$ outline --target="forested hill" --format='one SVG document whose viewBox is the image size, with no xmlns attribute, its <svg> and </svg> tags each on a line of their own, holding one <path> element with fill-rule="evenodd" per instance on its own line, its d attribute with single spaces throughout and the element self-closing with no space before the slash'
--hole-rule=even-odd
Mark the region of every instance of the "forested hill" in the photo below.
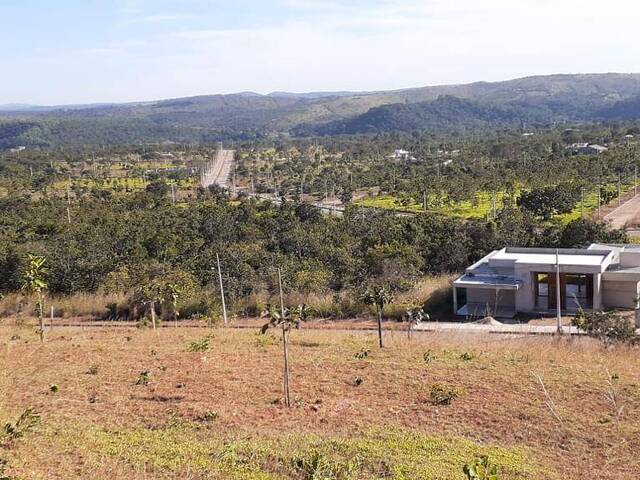
<svg viewBox="0 0 640 480">
<path fill-rule="evenodd" d="M 412 131 L 431 130 L 442 131 L 446 130 L 477 129 L 512 126 L 519 126 L 524 120 L 528 123 L 547 123 L 553 116 L 548 109 L 513 106 L 502 107 L 489 104 L 483 104 L 448 95 L 440 97 L 434 101 L 409 104 L 393 104 L 372 108 L 367 112 L 349 119 L 332 122 L 322 125 L 303 125 L 293 131 L 299 135 L 328 135 L 377 133 L 397 131 Z"/>
<path fill-rule="evenodd" d="M 23 105 L 0 108 L 0 149 L 21 145 L 45 146 L 71 144 L 139 143 L 168 141 L 185 142 L 208 142 L 226 139 L 251 139 L 283 134 L 315 135 L 425 130 L 444 130 L 511 126 L 516 124 L 537 125 L 566 121 L 589 121 L 640 118 L 640 74 L 582 74 L 541 76 L 494 83 L 480 82 L 464 85 L 436 86 L 384 92 L 352 93 L 348 92 L 295 94 L 278 92 L 267 95 L 244 93 L 183 98 L 153 102 L 57 107 L 32 107 Z"/>
</svg>

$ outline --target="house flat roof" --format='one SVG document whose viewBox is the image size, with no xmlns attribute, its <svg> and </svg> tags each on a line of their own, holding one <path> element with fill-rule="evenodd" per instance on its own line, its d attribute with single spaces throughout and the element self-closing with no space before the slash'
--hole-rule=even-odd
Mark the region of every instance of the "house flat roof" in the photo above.
<svg viewBox="0 0 640 480">
<path fill-rule="evenodd" d="M 493 289 L 497 288 L 501 289 L 516 290 L 519 288 L 520 284 L 514 277 L 503 275 L 483 275 L 465 274 L 454 281 L 454 285 L 458 287 L 492 288 Z"/>
<path fill-rule="evenodd" d="M 509 260 L 518 263 L 533 264 L 556 265 L 556 249 L 522 248 L 506 248 L 498 251 L 490 257 L 490 260 Z M 605 250 L 569 249 L 559 249 L 558 254 L 560 265 L 593 266 L 600 266 L 612 252 Z"/>
<path fill-rule="evenodd" d="M 488 261 L 493 262 L 503 260 L 516 263 L 524 263 L 534 265 L 556 265 L 556 249 L 552 248 L 514 248 L 508 247 L 496 251 L 484 258 L 481 262 Z M 560 262 L 560 265 L 571 265 L 587 267 L 600 267 L 612 252 L 610 250 L 566 249 L 561 248 L 557 251 Z"/>
</svg>

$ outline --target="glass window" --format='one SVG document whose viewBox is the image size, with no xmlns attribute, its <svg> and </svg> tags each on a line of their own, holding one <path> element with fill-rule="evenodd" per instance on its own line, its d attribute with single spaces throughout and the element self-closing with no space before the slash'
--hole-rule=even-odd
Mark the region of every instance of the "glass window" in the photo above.
<svg viewBox="0 0 640 480">
<path fill-rule="evenodd" d="M 549 278 L 548 274 L 544 273 L 537 273 L 533 275 L 535 279 L 536 301 L 536 307 L 543 309 L 549 309 Z"/>
<path fill-rule="evenodd" d="M 567 308 L 571 309 L 586 308 L 592 308 L 592 303 L 593 290 L 592 285 L 592 275 L 578 274 L 565 274 L 566 290 Z"/>
</svg>

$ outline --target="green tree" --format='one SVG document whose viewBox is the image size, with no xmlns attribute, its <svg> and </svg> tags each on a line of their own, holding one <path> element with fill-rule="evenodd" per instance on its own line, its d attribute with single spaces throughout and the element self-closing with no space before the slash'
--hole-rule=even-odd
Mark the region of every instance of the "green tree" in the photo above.
<svg viewBox="0 0 640 480">
<path fill-rule="evenodd" d="M 268 305 L 266 311 L 262 314 L 270 320 L 261 329 L 260 333 L 265 334 L 269 328 L 274 328 L 281 327 L 282 331 L 283 354 L 284 362 L 283 388 L 285 404 L 289 408 L 291 405 L 290 397 L 289 376 L 288 335 L 291 328 L 299 328 L 300 323 L 308 318 L 309 310 L 304 303 L 293 308 L 287 308 L 281 305 L 280 311 L 272 305 Z"/>
<path fill-rule="evenodd" d="M 36 307 L 39 323 L 39 328 L 38 332 L 40 337 L 41 342 L 44 341 L 44 293 L 47 288 L 47 283 L 45 279 L 47 272 L 45 265 L 46 260 L 44 257 L 28 254 L 28 264 L 26 270 L 23 275 L 23 279 L 22 290 L 27 294 L 31 296 L 36 295 Z"/>
</svg>

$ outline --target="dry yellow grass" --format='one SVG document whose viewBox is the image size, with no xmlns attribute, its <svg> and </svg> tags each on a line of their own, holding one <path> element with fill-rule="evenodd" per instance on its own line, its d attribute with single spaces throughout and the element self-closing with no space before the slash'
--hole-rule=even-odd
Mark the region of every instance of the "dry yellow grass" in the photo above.
<svg viewBox="0 0 640 480">
<path fill-rule="evenodd" d="M 0 422 L 13 421 L 25 408 L 33 407 L 43 415 L 40 425 L 0 451 L 16 478 L 68 479 L 73 478 L 265 478 L 412 478 L 461 479 L 463 463 L 486 451 L 501 465 L 501 478 L 593 478 L 632 479 L 640 467 L 640 389 L 639 350 L 623 347 L 605 349 L 590 339 L 419 333 L 410 343 L 403 332 L 386 332 L 386 349 L 376 349 L 374 333 L 306 330 L 291 333 L 292 387 L 297 406 L 289 410 L 277 402 L 281 396 L 281 349 L 275 332 L 260 338 L 253 329 L 216 329 L 206 351 L 189 352 L 189 344 L 202 340 L 211 330 L 166 327 L 157 332 L 120 327 L 55 329 L 41 345 L 31 327 L 0 326 Z M 431 404 L 429 391 L 432 384 L 441 382 L 464 392 L 449 406 Z M 315 457 L 331 475 L 314 477 L 298 465 L 311 465 Z M 141 371 L 149 371 L 149 385 L 135 385 Z M 549 396 L 545 396 L 537 377 L 541 376 Z M 49 391 L 52 384 L 60 386 L 58 392 Z M 362 359 L 356 353 L 369 351 Z"/>
</svg>

